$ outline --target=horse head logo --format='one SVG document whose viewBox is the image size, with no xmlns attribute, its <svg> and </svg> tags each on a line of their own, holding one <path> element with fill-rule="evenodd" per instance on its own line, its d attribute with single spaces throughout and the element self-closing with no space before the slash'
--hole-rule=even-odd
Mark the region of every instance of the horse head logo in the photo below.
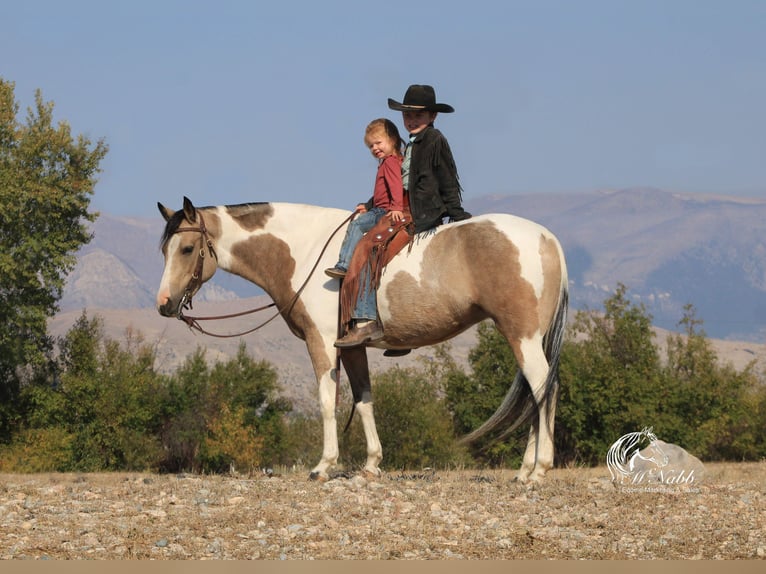
<svg viewBox="0 0 766 574">
<path fill-rule="evenodd" d="M 645 475 L 654 476 L 660 469 L 668 464 L 668 456 L 663 452 L 651 427 L 646 427 L 640 431 L 626 434 L 619 438 L 610 448 L 607 454 L 606 461 L 613 481 L 618 481 L 622 483 L 640 481 Z"/>
</svg>

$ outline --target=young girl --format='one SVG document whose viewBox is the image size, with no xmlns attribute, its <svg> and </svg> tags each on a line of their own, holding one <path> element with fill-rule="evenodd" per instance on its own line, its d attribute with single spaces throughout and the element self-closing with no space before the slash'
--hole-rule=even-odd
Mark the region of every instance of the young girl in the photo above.
<svg viewBox="0 0 766 574">
<path fill-rule="evenodd" d="M 387 119 L 381 118 L 372 121 L 366 128 L 364 140 L 365 144 L 379 161 L 374 187 L 373 197 L 366 203 L 360 203 L 356 209 L 358 215 L 349 223 L 336 266 L 325 270 L 326 274 L 334 278 L 345 278 L 354 249 L 364 233 L 372 229 L 382 217 L 387 216 L 395 223 L 403 219 L 403 191 L 401 170 L 402 158 L 402 142 L 395 124 Z"/>
</svg>

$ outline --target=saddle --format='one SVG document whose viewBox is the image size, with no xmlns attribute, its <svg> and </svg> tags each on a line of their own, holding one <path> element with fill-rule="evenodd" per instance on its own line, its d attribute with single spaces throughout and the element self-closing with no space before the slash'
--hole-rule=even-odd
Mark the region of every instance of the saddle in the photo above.
<svg viewBox="0 0 766 574">
<path fill-rule="evenodd" d="M 414 235 L 411 233 L 414 229 L 410 212 L 405 209 L 403 221 L 391 223 L 387 216 L 383 218 L 368 232 L 361 238 L 356 247 L 341 287 L 340 299 L 341 317 L 341 335 L 346 333 L 359 294 L 360 288 L 369 281 L 372 289 L 377 291 L 383 270 L 393 257 L 397 254 L 407 245 L 412 246 Z"/>
</svg>

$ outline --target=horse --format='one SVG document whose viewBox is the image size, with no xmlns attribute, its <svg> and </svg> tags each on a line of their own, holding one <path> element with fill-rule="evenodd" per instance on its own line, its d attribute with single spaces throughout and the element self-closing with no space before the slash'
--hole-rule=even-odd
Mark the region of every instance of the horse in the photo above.
<svg viewBox="0 0 766 574">
<path fill-rule="evenodd" d="M 668 464 L 668 458 L 657 443 L 658 439 L 651 427 L 646 427 L 640 431 L 629 433 L 619 438 L 608 450 L 606 460 L 613 482 L 618 481 L 622 483 L 629 481 L 634 481 L 634 477 L 641 472 L 641 480 L 645 474 L 653 474 L 656 469 L 660 469 Z M 641 445 L 644 440 L 648 441 L 648 445 L 642 453 Z"/>
<path fill-rule="evenodd" d="M 509 214 L 488 214 L 442 225 L 414 236 L 411 243 L 387 264 L 377 290 L 378 313 L 385 337 L 371 345 L 376 348 L 403 351 L 444 342 L 485 319 L 492 319 L 511 347 L 520 368 L 501 404 L 490 418 L 463 439 L 468 443 L 488 434 L 505 436 L 520 425 L 531 424 L 525 451 L 516 480 L 538 482 L 554 463 L 553 431 L 559 382 L 558 368 L 568 305 L 568 279 L 563 251 L 556 237 L 540 224 Z M 350 211 L 302 204 L 267 202 L 197 207 L 185 196 L 182 209 L 175 211 L 157 204 L 166 224 L 160 243 L 165 262 L 156 302 L 160 315 L 180 318 L 197 290 L 220 268 L 255 283 L 269 295 L 293 334 L 305 342 L 318 384 L 319 403 L 323 425 L 323 449 L 320 461 L 310 472 L 309 479 L 327 480 L 339 456 L 336 414 L 337 352 L 347 373 L 353 397 L 353 407 L 360 416 L 367 444 L 367 457 L 363 473 L 378 478 L 383 454 L 375 423 L 366 347 L 339 350 L 333 347 L 339 331 L 339 280 L 327 277 L 317 271 L 335 263 Z"/>
</svg>

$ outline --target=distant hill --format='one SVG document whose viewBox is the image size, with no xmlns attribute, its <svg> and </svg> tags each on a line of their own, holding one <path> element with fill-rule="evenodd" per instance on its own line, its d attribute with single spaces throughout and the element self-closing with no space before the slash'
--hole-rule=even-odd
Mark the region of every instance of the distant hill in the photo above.
<svg viewBox="0 0 766 574">
<path fill-rule="evenodd" d="M 551 229 L 562 242 L 568 262 L 571 285 L 572 307 L 598 309 L 619 283 L 626 285 L 631 296 L 646 306 L 658 327 L 675 330 L 687 303 L 694 305 L 708 335 L 715 338 L 764 342 L 766 334 L 766 199 L 671 193 L 653 189 L 629 189 L 584 194 L 561 194 L 484 197 L 471 202 L 470 206 L 476 213 L 509 212 L 536 220 Z"/>
<path fill-rule="evenodd" d="M 644 304 L 658 327 L 675 330 L 685 304 L 693 303 L 708 335 L 720 339 L 763 342 L 766 338 L 766 199 L 672 193 L 654 189 L 630 189 L 589 193 L 486 196 L 466 201 L 466 207 L 474 213 L 509 212 L 538 221 L 553 231 L 561 241 L 568 259 L 572 309 L 600 309 L 619 283 L 624 283 L 635 300 Z M 163 264 L 157 244 L 164 224 L 160 218 L 123 218 L 102 214 L 94 224 L 94 240 L 79 253 L 77 267 L 70 276 L 61 303 L 62 312 L 90 308 L 113 309 L 153 308 Z M 221 272 L 203 289 L 194 302 L 220 302 L 261 295 L 261 291 L 244 280 Z"/>
</svg>

